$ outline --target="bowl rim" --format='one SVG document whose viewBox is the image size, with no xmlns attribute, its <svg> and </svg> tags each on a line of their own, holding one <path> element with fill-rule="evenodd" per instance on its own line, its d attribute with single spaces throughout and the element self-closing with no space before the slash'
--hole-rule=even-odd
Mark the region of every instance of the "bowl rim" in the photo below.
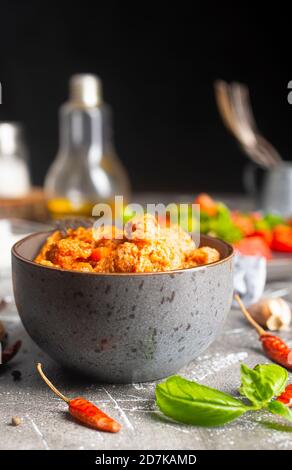
<svg viewBox="0 0 292 470">
<path fill-rule="evenodd" d="M 120 276 L 124 277 L 137 276 L 141 276 L 168 275 L 186 272 L 193 272 L 226 263 L 233 258 L 235 251 L 232 245 L 217 237 L 212 237 L 208 235 L 202 234 L 204 238 L 215 240 L 223 244 L 228 250 L 228 255 L 218 261 L 189 268 L 178 269 L 165 271 L 149 272 L 138 272 L 130 273 L 126 272 L 122 273 L 116 272 L 111 273 L 95 272 L 89 272 L 66 269 L 42 265 L 26 258 L 18 253 L 17 250 L 21 244 L 34 237 L 37 235 L 48 235 L 54 231 L 54 230 L 47 231 L 35 232 L 17 241 L 11 248 L 11 252 L 14 257 L 25 263 L 33 266 L 37 268 L 41 268 L 47 270 L 65 273 L 69 273 L 79 275 L 101 276 L 103 277 Z"/>
</svg>

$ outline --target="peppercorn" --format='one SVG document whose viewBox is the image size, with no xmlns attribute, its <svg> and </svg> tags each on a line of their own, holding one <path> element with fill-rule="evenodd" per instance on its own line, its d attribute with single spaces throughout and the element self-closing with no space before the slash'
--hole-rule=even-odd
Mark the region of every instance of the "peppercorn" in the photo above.
<svg viewBox="0 0 292 470">
<path fill-rule="evenodd" d="M 12 377 L 13 375 L 13 380 L 16 381 L 17 381 L 21 380 L 22 376 L 21 371 L 17 370 L 13 370 L 11 373 Z"/>
<path fill-rule="evenodd" d="M 14 426 L 18 426 L 20 425 L 22 421 L 20 417 L 16 416 L 13 416 L 11 420 L 11 425 Z"/>
</svg>

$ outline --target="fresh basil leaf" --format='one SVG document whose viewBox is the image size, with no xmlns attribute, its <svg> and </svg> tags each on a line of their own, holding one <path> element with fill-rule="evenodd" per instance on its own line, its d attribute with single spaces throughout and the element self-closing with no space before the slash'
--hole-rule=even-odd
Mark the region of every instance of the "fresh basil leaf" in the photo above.
<svg viewBox="0 0 292 470">
<path fill-rule="evenodd" d="M 292 422 L 292 411 L 287 406 L 280 402 L 275 400 L 272 400 L 268 405 L 268 410 L 274 414 L 280 415 L 289 421 Z"/>
<path fill-rule="evenodd" d="M 178 421 L 189 424 L 204 426 L 215 426 L 222 425 L 237 418 L 252 408 L 243 404 L 242 402 L 227 394 L 209 387 L 201 385 L 196 382 L 187 380 L 179 376 L 174 376 L 169 378 L 164 382 L 156 386 L 156 395 L 157 405 L 164 414 Z"/>
<path fill-rule="evenodd" d="M 280 395 L 285 388 L 286 383 L 288 379 L 288 374 L 286 369 L 274 364 L 269 364 L 257 365 L 254 369 L 250 369 L 247 365 L 241 363 L 241 382 L 240 393 L 247 398 L 256 406 L 260 408 L 272 400 L 273 397 Z"/>
</svg>

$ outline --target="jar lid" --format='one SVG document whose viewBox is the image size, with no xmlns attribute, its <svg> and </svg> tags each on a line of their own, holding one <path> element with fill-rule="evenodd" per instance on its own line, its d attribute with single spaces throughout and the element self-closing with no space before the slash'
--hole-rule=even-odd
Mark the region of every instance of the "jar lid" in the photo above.
<svg viewBox="0 0 292 470">
<path fill-rule="evenodd" d="M 15 122 L 0 122 L 0 154 L 8 156 L 13 155 L 17 152 L 22 135 L 22 127 L 19 123 Z"/>
</svg>

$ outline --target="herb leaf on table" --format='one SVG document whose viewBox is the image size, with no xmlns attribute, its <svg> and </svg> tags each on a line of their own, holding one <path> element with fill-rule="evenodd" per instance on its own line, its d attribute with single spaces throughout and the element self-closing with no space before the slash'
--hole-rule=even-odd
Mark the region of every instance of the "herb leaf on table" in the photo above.
<svg viewBox="0 0 292 470">
<path fill-rule="evenodd" d="M 290 409 L 282 403 L 278 401 L 274 400 L 269 403 L 267 408 L 271 413 L 279 415 L 283 417 L 287 420 L 292 422 L 292 413 L 291 409 Z"/>
<path fill-rule="evenodd" d="M 273 364 L 269 364 L 257 365 L 252 369 L 242 363 L 241 368 L 241 382 L 240 393 L 249 400 L 250 405 L 247 405 L 240 400 L 230 395 L 215 389 L 198 383 L 194 381 L 190 381 L 179 376 L 172 376 L 156 386 L 156 402 L 161 411 L 166 415 L 180 422 L 202 426 L 217 426 L 225 424 L 236 419 L 248 411 L 255 411 L 261 409 L 265 409 L 292 422 L 292 411 L 280 401 L 273 399 L 281 394 L 285 388 L 288 377 L 287 370 L 280 366 Z"/>
<path fill-rule="evenodd" d="M 274 396 L 280 395 L 285 388 L 286 383 L 288 379 L 288 372 L 283 368 L 277 365 L 271 364 L 256 365 L 252 370 L 246 364 L 241 364 L 241 379 L 242 383 L 239 390 L 241 394 L 246 397 L 256 406 L 260 408 L 271 401 Z"/>
<path fill-rule="evenodd" d="M 189 424 L 204 426 L 215 426 L 224 424 L 237 418 L 247 411 L 252 408 L 230 395 L 214 389 L 183 378 L 179 376 L 172 376 L 156 387 L 156 397 L 158 406 L 164 414 L 176 420 Z"/>
</svg>

